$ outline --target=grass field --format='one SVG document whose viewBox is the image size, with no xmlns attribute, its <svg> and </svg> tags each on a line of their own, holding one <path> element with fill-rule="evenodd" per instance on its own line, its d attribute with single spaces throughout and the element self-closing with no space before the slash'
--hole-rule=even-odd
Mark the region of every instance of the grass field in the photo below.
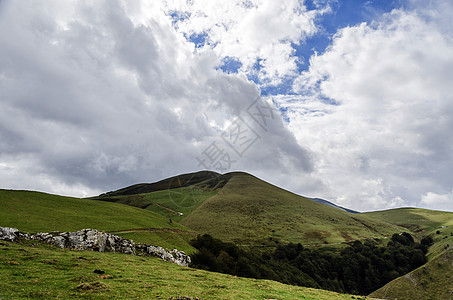
<svg viewBox="0 0 453 300">
<path fill-rule="evenodd" d="M 161 241 L 164 245 L 156 245 L 173 249 L 179 247 L 183 250 L 191 252 L 195 250 L 187 242 L 189 229 L 154 212 L 122 204 L 60 196 L 37 192 L 0 190 L 0 226 L 17 228 L 23 232 L 75 231 L 85 228 L 92 228 L 104 231 L 115 232 L 132 229 L 153 228 L 170 229 L 174 232 L 162 231 L 137 232 L 138 241 L 150 244 L 154 242 Z M 119 235 L 133 236 L 133 233 Z"/>
<path fill-rule="evenodd" d="M 109 298 L 126 299 L 167 299 L 184 296 L 205 299 L 341 299 L 351 299 L 351 295 L 338 294 L 333 292 L 285 285 L 274 281 L 242 278 L 183 267 L 162 261 L 160 259 L 122 254 L 64 250 L 47 245 L 34 246 L 5 242 L 1 241 L 0 246 L 0 299 L 24 299 L 28 298 L 47 299 L 52 298 L 105 299 Z M 96 268 L 105 272 L 103 276 L 93 273 Z"/>
<path fill-rule="evenodd" d="M 226 241 L 230 241 L 240 244 L 268 245 L 275 244 L 275 241 L 308 244 L 325 243 L 329 244 L 368 238 L 382 238 L 404 229 L 383 221 L 372 219 L 364 215 L 348 213 L 342 210 L 315 202 L 272 185 L 246 173 L 233 173 L 232 177 L 224 187 L 215 195 L 205 201 L 189 215 L 181 220 L 181 224 L 201 233 L 207 233 Z"/>
</svg>

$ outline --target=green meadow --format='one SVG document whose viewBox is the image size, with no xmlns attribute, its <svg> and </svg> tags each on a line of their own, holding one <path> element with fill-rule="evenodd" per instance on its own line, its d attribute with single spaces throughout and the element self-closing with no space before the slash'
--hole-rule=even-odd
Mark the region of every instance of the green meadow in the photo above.
<svg viewBox="0 0 453 300">
<path fill-rule="evenodd" d="M 183 267 L 152 257 L 145 257 L 114 253 L 102 253 L 87 251 L 79 251 L 65 250 L 46 245 L 33 245 L 11 243 L 1 241 L 0 246 L 0 299 L 25 299 L 29 298 L 44 299 L 56 298 L 63 299 L 73 298 L 78 299 L 175 299 L 179 297 L 188 297 L 204 299 L 351 299 L 351 295 L 346 295 L 322 290 L 285 285 L 274 281 L 244 278 Z M 102 275 L 94 273 L 95 268 L 106 273 Z M 356 296 L 355 299 L 365 299 Z"/>
</svg>

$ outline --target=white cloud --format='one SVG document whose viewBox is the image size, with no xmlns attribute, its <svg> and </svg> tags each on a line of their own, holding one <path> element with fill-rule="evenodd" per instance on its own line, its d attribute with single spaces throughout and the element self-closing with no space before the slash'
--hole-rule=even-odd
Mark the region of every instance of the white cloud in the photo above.
<svg viewBox="0 0 453 300">
<path fill-rule="evenodd" d="M 384 16 L 376 23 L 343 28 L 334 36 L 332 44 L 325 53 L 310 58 L 310 68 L 295 81 L 294 90 L 305 95 L 291 102 L 291 97 L 282 97 L 279 102 L 283 106 L 288 107 L 289 127 L 294 133 L 299 143 L 317 154 L 314 176 L 321 179 L 329 189 L 322 192 L 324 196 L 356 209 L 374 209 L 418 204 L 422 195 L 434 190 L 447 190 L 451 187 L 452 177 L 450 171 L 453 166 L 453 144 L 450 137 L 453 129 L 453 97 L 451 93 L 451 79 L 453 75 L 453 32 L 439 25 L 439 21 L 453 12 L 452 6 L 433 6 L 429 9 L 429 18 L 423 13 L 423 9 L 410 11 L 396 10 Z"/>
<path fill-rule="evenodd" d="M 261 68 L 257 74 L 261 82 L 272 85 L 280 84 L 283 77 L 296 75 L 298 58 L 294 56 L 294 50 L 290 43 L 298 44 L 318 31 L 315 22 L 315 18 L 329 11 L 329 7 L 325 6 L 318 9 L 309 11 L 301 1 L 294 0 L 274 1 L 270 0 L 236 1 L 211 1 L 207 0 L 189 1 L 166 1 L 166 13 L 177 15 L 175 28 L 188 37 L 194 34 L 206 34 L 209 45 L 205 45 L 204 50 L 214 50 L 219 57 L 234 57 L 242 63 L 242 71 L 249 72 L 255 72 L 256 65 L 259 59 Z"/>
<path fill-rule="evenodd" d="M 173 175 L 200 169 L 195 158 L 213 141 L 219 137 L 219 131 L 209 125 L 212 121 L 221 126 L 236 116 L 258 96 L 257 88 L 242 75 L 223 73 L 215 69 L 220 60 L 212 50 L 194 54 L 194 46 L 172 28 L 171 19 L 161 11 L 161 2 L 147 1 L 74 1 L 62 3 L 58 1 L 3 1 L 1 7 L 0 32 L 0 179 L 3 188 L 26 188 L 79 196 L 122 187 L 139 182 L 149 182 Z M 245 157 L 233 167 L 240 168 L 274 169 L 288 156 L 294 155 L 298 171 L 310 170 L 309 158 L 280 120 L 275 118 L 275 135 L 261 141 L 263 148 L 250 150 L 258 160 L 246 162 Z M 286 145 L 276 150 L 269 142 Z M 277 152 L 283 156 L 270 158 Z"/>
<path fill-rule="evenodd" d="M 421 196 L 421 203 L 422 207 L 427 207 L 425 208 L 444 210 L 452 211 L 453 209 L 453 192 L 448 193 L 444 194 L 438 194 L 433 192 L 429 192 Z"/>
</svg>

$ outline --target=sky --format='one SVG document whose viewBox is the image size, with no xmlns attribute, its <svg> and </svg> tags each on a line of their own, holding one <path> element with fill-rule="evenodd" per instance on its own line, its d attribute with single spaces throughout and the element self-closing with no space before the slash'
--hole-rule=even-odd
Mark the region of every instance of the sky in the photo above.
<svg viewBox="0 0 453 300">
<path fill-rule="evenodd" d="M 309 0 L 241 0 L 223 1 L 201 0 L 132 1 L 110 0 L 99 1 L 75 0 L 0 0 L 0 188 L 34 190 L 79 197 L 91 196 L 137 183 L 152 182 L 175 175 L 207 169 L 223 173 L 240 170 L 301 195 L 322 198 L 355 210 L 364 211 L 410 206 L 453 211 L 453 21 L 453 2 L 449 0 L 428 1 L 414 0 Z"/>
</svg>

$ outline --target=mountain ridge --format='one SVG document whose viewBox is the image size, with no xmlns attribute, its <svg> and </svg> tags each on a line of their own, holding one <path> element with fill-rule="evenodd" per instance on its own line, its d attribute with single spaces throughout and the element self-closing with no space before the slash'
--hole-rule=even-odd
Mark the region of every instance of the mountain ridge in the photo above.
<svg viewBox="0 0 453 300">
<path fill-rule="evenodd" d="M 359 213 L 359 212 L 354 210 L 337 205 L 331 202 L 324 199 L 318 198 L 307 198 L 309 199 L 317 202 L 323 204 L 330 206 L 346 211 L 350 213 Z"/>
</svg>

